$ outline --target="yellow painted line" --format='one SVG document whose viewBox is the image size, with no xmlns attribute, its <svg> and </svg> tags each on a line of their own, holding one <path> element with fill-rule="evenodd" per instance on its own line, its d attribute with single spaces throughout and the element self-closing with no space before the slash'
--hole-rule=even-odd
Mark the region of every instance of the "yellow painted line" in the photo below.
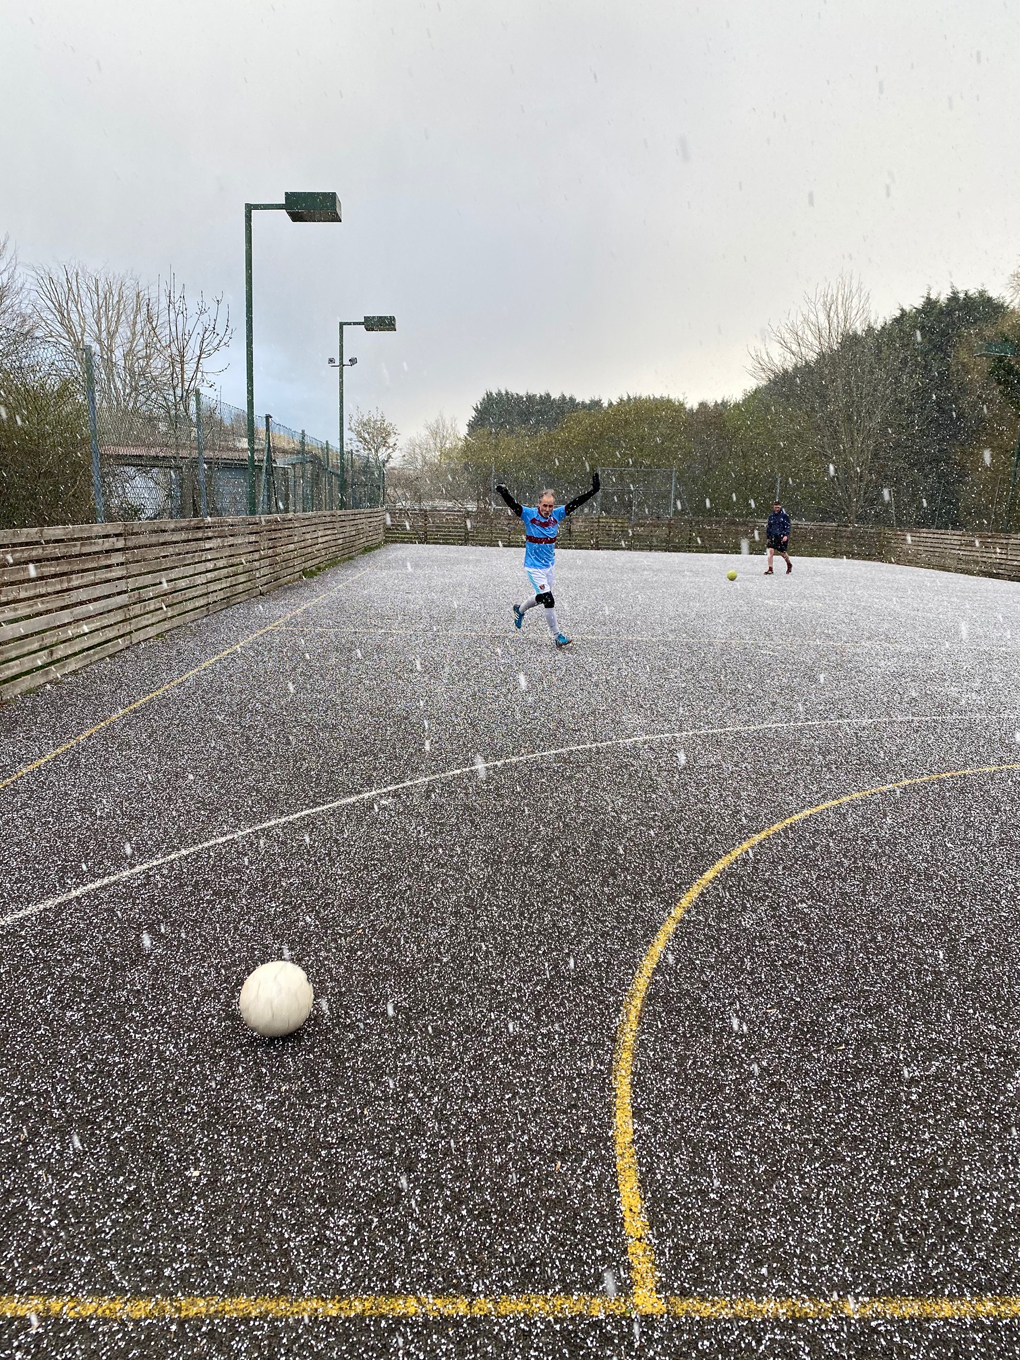
<svg viewBox="0 0 1020 1360">
<path fill-rule="evenodd" d="M 1008 763 L 919 776 L 863 790 L 826 801 L 785 818 L 750 837 L 720 858 L 691 886 L 663 923 L 643 958 L 624 1001 L 617 1032 L 612 1075 L 614 1107 L 614 1145 L 618 1183 L 635 1305 L 641 1313 L 664 1314 L 672 1308 L 660 1294 L 652 1239 L 641 1189 L 634 1133 L 632 1090 L 638 1035 L 643 1006 L 655 968 L 679 922 L 705 889 L 738 859 L 775 834 L 818 814 L 871 796 L 963 776 L 1019 770 L 1020 763 Z"/>
<path fill-rule="evenodd" d="M 970 1296 L 948 1297 L 896 1296 L 822 1298 L 800 1297 L 752 1298 L 748 1297 L 718 1298 L 671 1296 L 666 1301 L 666 1313 L 672 1317 L 705 1319 L 713 1321 L 736 1320 L 768 1320 L 801 1321 L 841 1319 L 862 1320 L 1004 1320 L 1020 1316 L 1020 1296 Z"/>
<path fill-rule="evenodd" d="M 197 666 L 155 689 L 34 761 L 0 781 L 0 790 L 4 789 L 138 709 L 270 632 L 283 628 L 287 621 L 356 580 L 372 568 L 364 569 L 282 617 L 276 622 L 258 630 Z"/>
<path fill-rule="evenodd" d="M 269 1296 L 122 1297 L 88 1296 L 0 1296 L 0 1316 L 115 1320 L 239 1318 L 374 1318 L 571 1317 L 619 1315 L 634 1312 L 627 1299 L 587 1295 L 522 1294 L 490 1297 L 422 1294 L 418 1295 L 359 1295 L 335 1297 Z"/>
<path fill-rule="evenodd" d="M 359 1295 L 332 1297 L 275 1296 L 188 1296 L 176 1297 L 36 1295 L 0 1295 L 0 1318 L 46 1320 L 50 1319 L 124 1321 L 151 1320 L 272 1319 L 476 1319 L 480 1318 L 571 1319 L 655 1315 L 713 1322 L 731 1320 L 817 1321 L 822 1320 L 1001 1321 L 1020 1317 L 1020 1296 L 1000 1295 L 944 1297 L 893 1296 L 821 1298 L 803 1297 L 729 1297 L 669 1296 L 653 1309 L 631 1296 L 536 1294 L 485 1296 L 452 1295 Z"/>
<path fill-rule="evenodd" d="M 741 1320 L 832 1320 L 997 1321 L 1020 1318 L 1020 1295 L 945 1296 L 769 1297 L 764 1298 L 663 1295 L 659 1289 L 653 1245 L 640 1186 L 633 1125 L 632 1086 L 641 1013 L 654 969 L 679 921 L 704 890 L 738 858 L 777 833 L 819 813 L 875 795 L 960 777 L 1020 770 L 1020 761 L 917 776 L 840 796 L 798 812 L 753 835 L 718 860 L 691 887 L 664 922 L 645 955 L 628 992 L 621 1015 L 613 1061 L 614 1135 L 618 1182 L 631 1275 L 631 1293 L 618 1295 L 532 1293 L 496 1296 L 371 1294 L 331 1297 L 210 1295 L 171 1297 L 71 1295 L 0 1295 L 0 1317 L 42 1320 L 55 1318 L 124 1321 L 158 1319 L 451 1318 L 596 1318 L 612 1316 L 652 1316 L 710 1321 Z"/>
</svg>

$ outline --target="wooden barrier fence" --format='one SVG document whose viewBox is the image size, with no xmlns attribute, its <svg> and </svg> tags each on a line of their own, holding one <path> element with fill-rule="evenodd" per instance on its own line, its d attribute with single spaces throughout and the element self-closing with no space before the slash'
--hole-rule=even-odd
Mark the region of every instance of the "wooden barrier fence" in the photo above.
<svg viewBox="0 0 1020 1360">
<path fill-rule="evenodd" d="M 0 530 L 0 700 L 8 699 L 139 642 L 300 578 L 303 572 L 382 544 L 386 517 L 382 509 L 278 516 L 150 521 Z"/>
<path fill-rule="evenodd" d="M 0 531 L 0 700 L 12 698 L 138 642 L 299 578 L 303 572 L 389 542 L 524 548 L 521 523 L 503 511 L 406 510 L 395 508 L 264 517 L 130 522 Z M 794 523 L 792 533 L 793 555 L 856 558 L 1020 580 L 1020 536 L 932 530 L 852 529 L 843 525 Z M 759 552 L 764 548 L 764 521 L 670 519 L 635 521 L 580 514 L 565 521 L 559 534 L 562 548 L 726 553 Z"/>
<path fill-rule="evenodd" d="M 869 560 L 1020 580 L 1020 536 L 923 529 L 899 530 L 820 523 L 793 523 L 790 550 L 793 556 L 820 556 Z M 764 521 L 690 519 L 678 516 L 671 519 L 635 521 L 583 514 L 566 519 L 561 527 L 558 541 L 562 548 L 725 553 L 764 552 L 765 542 Z M 386 541 L 455 545 L 524 547 L 522 524 L 507 512 L 388 508 Z"/>
</svg>

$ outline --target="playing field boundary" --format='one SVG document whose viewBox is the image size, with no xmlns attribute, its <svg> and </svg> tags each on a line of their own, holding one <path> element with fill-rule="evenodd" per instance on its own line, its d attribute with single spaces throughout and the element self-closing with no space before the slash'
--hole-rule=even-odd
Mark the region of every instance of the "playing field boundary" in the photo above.
<svg viewBox="0 0 1020 1360">
<path fill-rule="evenodd" d="M 246 636 L 234 644 L 137 699 L 33 761 L 0 780 L 0 792 L 125 717 L 231 655 L 240 651 L 261 637 L 285 627 L 291 620 L 316 604 L 345 588 L 372 569 L 367 566 L 352 576 L 348 576 L 328 590 L 320 593 L 272 623 Z"/>
<path fill-rule="evenodd" d="M 1020 581 L 1020 534 L 984 533 L 923 528 L 907 529 L 798 521 L 791 528 L 792 556 L 875 561 Z M 765 549 L 765 519 L 714 519 L 676 515 L 670 518 L 636 520 L 582 512 L 565 519 L 558 532 L 559 549 L 709 553 L 728 555 L 757 554 Z M 387 517 L 386 542 L 432 545 L 524 548 L 522 524 L 503 509 L 458 510 L 392 506 Z"/>
<path fill-rule="evenodd" d="M 0 918 L 0 927 L 6 926 L 171 864 L 249 837 L 367 801 L 447 781 L 473 777 L 506 767 L 573 754 L 584 754 L 641 745 L 702 737 L 755 734 L 769 732 L 928 723 L 1013 719 L 1014 714 L 988 714 L 904 715 L 889 717 L 800 720 L 750 725 L 730 725 L 641 735 L 532 751 L 432 772 L 361 791 L 229 831 L 130 866 L 37 903 L 20 907 Z M 27 767 L 6 781 L 12 782 L 129 711 L 129 707 Z M 203 664 L 200 670 L 260 635 L 259 633 Z M 160 689 L 136 702 L 134 708 L 164 692 Z M 196 672 L 190 672 L 164 687 L 169 688 Z M 857 793 L 848 798 L 865 796 Z"/>
<path fill-rule="evenodd" d="M 653 1309 L 626 1295 L 538 1293 L 494 1296 L 369 1294 L 331 1297 L 299 1296 L 198 1296 L 166 1297 L 79 1295 L 0 1295 L 0 1317 L 11 1319 L 126 1321 L 366 1319 L 588 1319 L 644 1317 L 713 1322 L 734 1321 L 986 1321 L 1004 1321 L 1020 1317 L 1020 1296 L 986 1295 L 943 1297 L 906 1296 L 780 1297 L 668 1295 Z"/>
<path fill-rule="evenodd" d="M 512 1295 L 363 1294 L 331 1297 L 300 1296 L 194 1295 L 175 1297 L 20 1294 L 0 1295 L 0 1317 L 38 1321 L 49 1319 L 108 1321 L 238 1319 L 501 1319 L 588 1319 L 634 1317 L 715 1322 L 728 1321 L 1004 1321 L 1020 1317 L 1020 1295 L 777 1297 L 681 1295 L 660 1290 L 651 1228 L 641 1189 L 633 1112 L 633 1087 L 642 1014 L 655 969 L 679 923 L 705 890 L 739 859 L 770 838 L 821 813 L 879 795 L 960 778 L 1020 771 L 1020 761 L 912 776 L 831 798 L 792 814 L 750 836 L 722 856 L 694 882 L 663 922 L 642 958 L 624 1000 L 617 1029 L 612 1068 L 613 1138 L 623 1228 L 630 1268 L 630 1289 L 616 1294 L 527 1293 Z M 87 892 L 138 871 L 134 870 L 88 886 Z M 593 744 L 598 747 L 633 743 L 634 739 Z M 412 780 L 393 788 L 405 788 L 424 781 Z M 820 722 L 795 725 L 816 728 Z M 510 764 L 518 757 L 492 763 Z M 353 798 L 326 806 L 342 806 Z M 466 773 L 469 767 L 446 774 Z"/>
<path fill-rule="evenodd" d="M 694 882 L 663 923 L 645 953 L 625 998 L 617 1033 L 612 1071 L 614 1144 L 618 1186 L 631 1275 L 633 1302 L 640 1311 L 654 1314 L 669 1311 L 660 1293 L 652 1235 L 641 1189 L 633 1116 L 633 1084 L 641 1017 L 654 970 L 681 920 L 705 890 L 739 859 L 770 838 L 818 814 L 877 795 L 963 777 L 1020 771 L 1020 761 L 914 776 L 829 799 L 788 816 L 748 838 L 721 857 Z"/>
<path fill-rule="evenodd" d="M 0 700 L 8 700 L 141 642 L 245 600 L 268 593 L 330 563 L 348 559 L 383 543 L 385 516 L 382 509 L 254 517 L 126 522 L 0 531 Z"/>
</svg>

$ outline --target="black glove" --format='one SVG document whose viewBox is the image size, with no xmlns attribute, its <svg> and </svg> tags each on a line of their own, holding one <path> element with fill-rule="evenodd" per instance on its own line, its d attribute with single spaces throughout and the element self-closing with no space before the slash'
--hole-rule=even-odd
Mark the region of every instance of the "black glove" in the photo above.
<svg viewBox="0 0 1020 1360">
<path fill-rule="evenodd" d="M 592 479 L 592 490 L 597 493 L 600 489 L 600 477 L 597 469 L 593 470 Z"/>
</svg>

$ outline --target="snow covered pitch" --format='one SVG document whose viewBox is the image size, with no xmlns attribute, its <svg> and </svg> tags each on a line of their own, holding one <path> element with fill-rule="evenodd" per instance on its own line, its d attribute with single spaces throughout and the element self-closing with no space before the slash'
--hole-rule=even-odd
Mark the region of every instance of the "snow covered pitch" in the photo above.
<svg viewBox="0 0 1020 1360">
<path fill-rule="evenodd" d="M 575 646 L 557 653 L 535 610 L 516 633 L 510 608 L 522 589 L 517 552 L 393 546 L 120 655 L 0 710 L 0 971 L 0 1201 L 4 1206 L 0 1333 L 12 1352 L 70 1355 L 384 1355 L 742 1355 L 1011 1354 L 1020 1307 L 1016 1226 L 1020 747 L 1020 585 L 875 564 L 796 559 L 794 575 L 763 578 L 758 558 L 561 551 L 556 608 Z M 245 976 L 268 958 L 292 958 L 315 988 L 313 1015 L 296 1035 L 267 1042 L 244 1027 L 235 1002 Z"/>
</svg>

